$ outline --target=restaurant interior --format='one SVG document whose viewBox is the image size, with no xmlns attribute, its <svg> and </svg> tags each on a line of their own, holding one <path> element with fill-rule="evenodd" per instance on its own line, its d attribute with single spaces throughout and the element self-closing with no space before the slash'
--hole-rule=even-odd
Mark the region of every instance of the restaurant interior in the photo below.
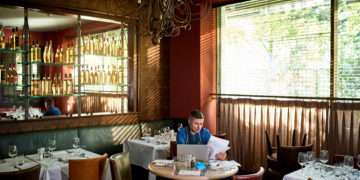
<svg viewBox="0 0 360 180">
<path fill-rule="evenodd" d="M 355 0 L 54 0 L 1 0 L 0 5 L 0 180 L 151 180 L 176 179 L 203 180 L 207 179 L 244 180 L 360 180 L 360 1 Z"/>
</svg>

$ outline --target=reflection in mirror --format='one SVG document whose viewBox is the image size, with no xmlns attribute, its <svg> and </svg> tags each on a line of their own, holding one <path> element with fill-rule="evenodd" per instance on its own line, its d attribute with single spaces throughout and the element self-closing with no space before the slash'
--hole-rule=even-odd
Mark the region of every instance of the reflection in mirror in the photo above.
<svg viewBox="0 0 360 180">
<path fill-rule="evenodd" d="M 85 16 L 81 16 L 82 23 L 81 32 L 82 32 L 80 42 L 81 59 L 79 68 L 80 78 L 79 83 L 81 88 L 79 90 L 82 95 L 81 100 L 81 112 L 87 114 L 97 114 L 120 113 L 124 113 L 128 112 L 128 64 L 129 60 L 128 55 L 128 28 L 126 24 L 114 21 Z"/>
<path fill-rule="evenodd" d="M 69 14 L 58 14 L 46 12 L 35 9 L 28 9 L 28 15 L 29 33 L 25 33 L 24 28 L 24 8 L 18 7 L 0 7 L 0 111 L 2 119 L 12 119 L 21 120 L 25 119 L 26 102 L 29 102 L 29 112 L 28 119 L 35 119 L 56 116 L 56 117 L 98 115 L 129 112 L 129 96 L 130 92 L 134 83 L 131 79 L 135 79 L 131 51 L 128 47 L 133 47 L 129 40 L 129 25 L 122 22 L 94 17 Z M 29 38 L 28 44 L 24 40 L 27 34 Z M 28 47 L 26 52 L 26 44 Z"/>
</svg>

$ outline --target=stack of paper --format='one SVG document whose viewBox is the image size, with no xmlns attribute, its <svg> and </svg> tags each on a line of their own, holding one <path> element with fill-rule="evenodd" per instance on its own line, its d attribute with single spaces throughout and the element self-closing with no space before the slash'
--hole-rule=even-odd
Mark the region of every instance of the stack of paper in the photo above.
<svg viewBox="0 0 360 180">
<path fill-rule="evenodd" d="M 199 170 L 192 170 L 182 169 L 178 171 L 178 175 L 193 176 L 199 176 L 201 175 L 201 171 Z"/>
<path fill-rule="evenodd" d="M 228 146 L 229 145 L 229 141 L 224 139 L 219 138 L 214 136 L 211 136 L 208 142 L 209 152 L 210 154 L 209 159 L 215 159 L 215 155 L 220 152 L 225 152 L 230 149 Z"/>
</svg>

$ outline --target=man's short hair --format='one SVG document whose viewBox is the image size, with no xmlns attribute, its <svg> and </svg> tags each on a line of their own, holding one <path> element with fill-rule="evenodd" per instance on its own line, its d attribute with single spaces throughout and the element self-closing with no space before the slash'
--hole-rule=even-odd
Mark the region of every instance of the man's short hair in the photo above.
<svg viewBox="0 0 360 180">
<path fill-rule="evenodd" d="M 190 112 L 190 117 L 197 119 L 203 119 L 204 117 L 204 115 L 200 110 L 196 109 Z"/>
</svg>

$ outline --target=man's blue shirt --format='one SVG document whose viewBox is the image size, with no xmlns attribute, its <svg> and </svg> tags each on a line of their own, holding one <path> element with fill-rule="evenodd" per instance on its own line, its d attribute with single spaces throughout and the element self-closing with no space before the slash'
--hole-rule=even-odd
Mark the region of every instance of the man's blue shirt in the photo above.
<svg viewBox="0 0 360 180">
<path fill-rule="evenodd" d="M 59 108 L 55 107 L 50 107 L 44 114 L 44 116 L 50 116 L 57 115 L 61 115 L 61 110 L 60 112 Z"/>
<path fill-rule="evenodd" d="M 211 135 L 210 131 L 206 128 L 202 128 L 199 133 L 193 134 L 192 135 L 188 127 L 186 127 L 180 129 L 177 134 L 177 139 L 176 137 L 177 144 L 207 144 L 209 140 Z"/>
</svg>

